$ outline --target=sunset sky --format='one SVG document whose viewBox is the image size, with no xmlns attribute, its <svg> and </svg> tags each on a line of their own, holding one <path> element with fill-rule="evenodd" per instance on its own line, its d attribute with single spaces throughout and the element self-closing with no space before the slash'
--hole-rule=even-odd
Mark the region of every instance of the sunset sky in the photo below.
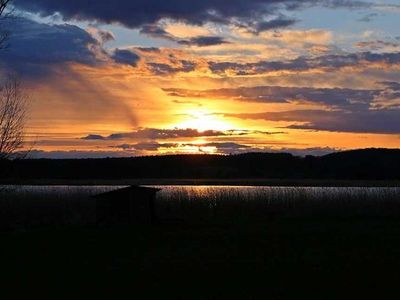
<svg viewBox="0 0 400 300">
<path fill-rule="evenodd" d="M 9 48 L 0 51 L 0 68 L 2 77 L 15 73 L 21 80 L 29 97 L 29 119 L 27 125 L 28 146 L 32 157 L 85 157 L 130 156 L 172 153 L 214 153 L 223 154 L 259 151 L 283 151 L 298 154 L 322 154 L 341 149 L 376 147 L 400 148 L 400 1 L 396 0 L 200 0 L 90 0 L 80 1 L 58 0 L 13 0 L 13 17 L 1 21 L 0 27 L 10 33 Z"/>
</svg>

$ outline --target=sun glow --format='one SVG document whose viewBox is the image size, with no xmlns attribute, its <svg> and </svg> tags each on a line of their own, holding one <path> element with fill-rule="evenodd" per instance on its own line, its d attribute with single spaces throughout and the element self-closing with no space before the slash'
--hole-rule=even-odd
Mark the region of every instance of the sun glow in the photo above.
<svg viewBox="0 0 400 300">
<path fill-rule="evenodd" d="M 209 130 L 225 131 L 226 130 L 234 129 L 236 127 L 232 123 L 222 119 L 222 117 L 212 113 L 205 111 L 201 111 L 195 110 L 197 111 L 189 111 L 184 113 L 186 120 L 175 126 L 178 128 L 189 128 L 198 130 L 199 132 L 203 132 Z"/>
</svg>

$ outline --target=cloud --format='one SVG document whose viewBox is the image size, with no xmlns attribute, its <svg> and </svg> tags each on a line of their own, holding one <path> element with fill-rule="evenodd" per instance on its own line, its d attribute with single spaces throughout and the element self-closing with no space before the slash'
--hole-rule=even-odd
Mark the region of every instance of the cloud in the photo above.
<svg viewBox="0 0 400 300">
<path fill-rule="evenodd" d="M 137 150 L 144 151 L 157 151 L 162 148 L 174 148 L 179 147 L 179 144 L 175 143 L 162 143 L 152 142 L 150 143 L 144 143 L 128 144 L 124 144 L 113 146 L 110 147 L 114 148 L 121 149 L 125 151 L 133 151 Z"/>
<path fill-rule="evenodd" d="M 318 29 L 298 30 L 293 29 L 289 30 L 284 30 L 271 32 L 267 32 L 262 34 L 262 38 L 267 40 L 269 42 L 273 42 L 277 41 L 285 44 L 291 46 L 313 45 L 326 46 L 332 43 L 333 37 L 332 32 L 326 30 Z"/>
<path fill-rule="evenodd" d="M 224 131 L 207 130 L 201 132 L 195 129 L 177 129 L 179 128 L 171 129 L 163 129 L 147 128 L 143 128 L 133 132 L 123 133 L 118 133 L 112 134 L 108 136 L 102 136 L 90 134 L 80 139 L 87 140 L 97 140 L 101 139 L 106 140 L 111 140 L 134 139 L 150 139 L 154 140 L 159 139 L 185 138 L 199 137 L 222 136 L 228 135 Z"/>
<path fill-rule="evenodd" d="M 136 47 L 136 50 L 147 53 L 159 53 L 160 51 L 160 49 L 156 47 Z"/>
<path fill-rule="evenodd" d="M 110 54 L 104 50 L 103 44 L 112 39 L 112 32 L 90 28 L 86 31 L 76 26 L 65 24 L 61 25 L 40 23 L 26 18 L 17 17 L 4 21 L 4 27 L 12 32 L 10 41 L 11 47 L 5 51 L 0 51 L 0 57 L 3 67 L 30 76 L 46 75 L 51 72 L 54 65 L 64 64 L 72 62 L 92 66 L 105 64 L 113 60 L 117 63 L 138 66 L 139 59 L 144 61 L 134 72 L 145 75 L 166 76 L 197 71 L 209 74 L 210 72 L 221 76 L 229 75 L 244 76 L 260 75 L 277 72 L 285 72 L 294 73 L 315 71 L 326 72 L 346 67 L 370 66 L 377 64 L 398 65 L 400 61 L 400 52 L 384 53 L 375 53 L 367 52 L 330 55 L 323 55 L 315 57 L 300 57 L 290 60 L 264 61 L 252 62 L 208 61 L 191 53 L 175 49 L 155 48 L 134 48 L 116 49 Z M 187 38 L 176 38 L 160 27 L 150 26 L 155 34 L 161 35 L 182 44 L 200 47 L 230 43 L 221 37 L 212 35 L 208 36 L 198 36 Z M 291 39 L 304 40 L 306 37 L 293 33 L 283 33 L 279 40 Z M 307 32 L 306 36 L 311 36 L 326 41 L 330 36 L 325 32 Z"/>
<path fill-rule="evenodd" d="M 241 144 L 233 142 L 220 142 L 200 143 L 202 144 L 194 143 L 163 143 L 154 142 L 150 143 L 123 144 L 115 146 L 112 146 L 112 148 L 117 148 L 126 151 L 145 151 L 154 152 L 163 149 L 168 150 L 173 153 L 176 152 L 190 152 L 190 149 L 194 148 L 200 152 L 204 152 L 209 153 L 211 148 L 213 148 L 211 152 L 221 154 L 230 154 L 247 152 L 254 148 L 250 146 Z"/>
<path fill-rule="evenodd" d="M 116 48 L 111 56 L 111 57 L 116 63 L 129 65 L 136 66 L 137 63 L 140 59 L 139 55 L 136 54 L 136 53 L 129 49 L 120 49 Z"/>
<path fill-rule="evenodd" d="M 361 8 L 368 8 L 373 4 L 362 1 L 330 0 L 252 0 L 245 1 L 239 0 L 222 1 L 218 0 L 188 1 L 180 0 L 171 0 L 167 2 L 163 0 L 120 0 L 112 2 L 108 0 L 97 0 L 94 5 L 93 1 L 45 0 L 17 0 L 14 4 L 17 8 L 39 14 L 43 16 L 52 16 L 59 13 L 64 19 L 84 20 L 110 24 L 118 23 L 130 28 L 138 28 L 150 24 L 155 24 L 161 20 L 166 19 L 197 25 L 209 22 L 225 24 L 239 22 L 245 24 L 253 24 L 254 20 L 261 21 L 266 17 L 279 15 L 281 11 L 291 11 L 317 5 L 334 8 L 338 7 Z M 261 27 L 270 27 L 274 24 L 264 23 Z"/>
<path fill-rule="evenodd" d="M 144 62 L 141 69 L 137 69 L 138 72 L 142 71 L 157 76 L 165 76 L 183 72 L 193 72 L 196 68 L 197 64 L 194 58 L 189 56 L 182 51 L 153 48 L 135 48 L 115 49 L 109 53 L 103 48 L 103 44 L 113 39 L 113 34 L 107 31 L 91 28 L 86 31 L 76 26 L 65 24 L 61 25 L 40 23 L 26 18 L 18 17 L 4 20 L 2 25 L 11 32 L 9 49 L 0 52 L 0 65 L 12 73 L 16 72 L 34 78 L 51 74 L 55 71 L 54 67 L 71 63 L 75 63 L 95 67 L 103 66 L 112 61 L 121 64 L 135 67 L 143 56 Z M 218 38 L 209 40 L 205 37 L 193 39 L 190 43 L 204 44 L 218 42 Z"/>
<path fill-rule="evenodd" d="M 270 103 L 314 104 L 323 105 L 327 109 L 307 109 L 278 112 L 224 114 L 225 117 L 232 117 L 246 119 L 260 119 L 268 121 L 293 123 L 285 126 L 284 128 L 343 132 L 400 134 L 400 107 L 399 103 L 400 95 L 400 86 L 399 82 L 384 81 L 376 83 L 384 87 L 380 89 L 371 89 L 321 88 L 271 86 L 245 87 L 196 91 L 177 89 L 163 89 L 168 93 L 176 97 L 201 98 L 222 98 L 243 101 Z"/>
<path fill-rule="evenodd" d="M 219 62 L 209 61 L 209 67 L 212 72 L 219 75 L 237 75 L 241 76 L 266 74 L 276 72 L 305 72 L 315 70 L 329 72 L 346 67 L 359 67 L 363 65 L 371 66 L 371 64 L 375 64 L 400 65 L 400 52 L 392 53 L 380 53 L 362 52 L 360 53 L 356 53 L 324 55 L 316 57 L 300 57 L 292 60 L 282 61 L 261 61 L 253 63 Z"/>
<path fill-rule="evenodd" d="M 294 59 L 282 60 L 262 60 L 254 62 L 241 61 L 241 62 L 205 60 L 204 58 L 194 55 L 190 52 L 177 49 L 165 48 L 148 48 L 134 47 L 129 49 L 140 57 L 142 62 L 135 71 L 138 74 L 158 76 L 167 76 L 179 73 L 186 73 L 195 72 L 202 73 L 209 77 L 211 72 L 211 74 L 225 77 L 240 76 L 255 76 L 283 74 L 318 73 L 330 73 L 351 68 L 352 71 L 377 68 L 392 68 L 400 65 L 400 52 L 377 53 L 367 52 L 333 54 L 327 54 L 315 56 L 301 56 Z M 302 39 L 305 40 L 308 34 L 327 40 L 330 35 L 325 32 L 309 32 L 301 38 L 301 34 L 289 35 L 285 35 L 279 39 L 297 40 Z M 309 44 L 308 51 L 313 51 L 314 46 L 321 47 L 325 45 L 315 45 Z M 328 50 L 324 46 L 323 51 Z"/>
<path fill-rule="evenodd" d="M 198 91 L 169 88 L 164 89 L 169 95 L 177 97 L 204 98 L 220 98 L 231 99 L 239 101 L 259 102 L 272 103 L 308 103 L 321 104 L 334 107 L 342 107 L 360 105 L 369 105 L 375 97 L 381 94 L 382 90 L 365 90 L 338 88 L 319 88 L 297 87 L 267 86 L 259 86 L 255 87 L 250 87 L 228 88 Z"/>
<path fill-rule="evenodd" d="M 290 153 L 294 155 L 303 156 L 309 155 L 320 156 L 332 153 L 338 151 L 338 149 L 327 147 L 315 147 L 299 149 L 297 148 L 276 148 L 255 146 L 237 143 L 238 142 L 213 142 L 197 144 L 199 143 L 160 143 L 156 142 L 129 144 L 122 144 L 110 147 L 112 148 L 119 149 L 125 153 L 137 153 L 156 152 L 163 149 L 163 153 L 192 153 L 193 149 L 199 152 L 219 154 L 239 154 L 252 152 L 277 153 Z"/>
<path fill-rule="evenodd" d="M 281 103 L 321 105 L 327 109 L 307 109 L 278 112 L 252 113 L 230 114 L 222 114 L 226 117 L 232 117 L 246 119 L 260 119 L 268 121 L 292 123 L 284 126 L 285 128 L 342 132 L 400 134 L 400 107 L 399 103 L 400 95 L 400 86 L 399 82 L 384 81 L 376 83 L 384 87 L 377 89 L 320 88 L 300 87 L 266 86 L 230 88 L 198 91 L 179 89 L 163 89 L 170 95 L 175 97 L 204 98 L 210 99 L 217 98 L 266 103 Z"/>
<path fill-rule="evenodd" d="M 162 76 L 165 75 L 169 75 L 174 74 L 180 72 L 184 72 L 186 73 L 194 71 L 197 65 L 193 62 L 185 60 L 181 60 L 179 66 L 173 66 L 169 64 L 163 63 L 147 63 L 147 66 L 149 69 L 152 74 Z"/>
<path fill-rule="evenodd" d="M 338 149 L 326 147 L 318 147 L 301 149 L 293 148 L 282 148 L 278 149 L 266 147 L 257 148 L 232 142 L 222 142 L 220 143 L 208 143 L 200 145 L 196 144 L 155 143 L 123 144 L 111 147 L 116 150 L 108 151 L 104 151 L 100 150 L 94 151 L 77 150 L 65 151 L 46 151 L 34 149 L 27 153 L 29 159 L 87 159 L 131 157 L 144 154 L 144 153 L 157 151 L 161 149 L 165 149 L 167 154 L 177 153 L 181 150 L 185 154 L 185 147 L 197 147 L 200 152 L 207 147 L 211 147 L 215 148 L 217 154 L 238 154 L 252 152 L 279 153 L 290 153 L 294 155 L 301 156 L 311 155 L 320 156 L 339 151 Z"/>
<path fill-rule="evenodd" d="M 395 49 L 400 49 L 400 43 L 398 42 L 387 41 L 379 40 L 373 40 L 371 41 L 367 41 L 357 42 L 353 45 L 358 48 L 371 50 L 375 51 L 385 49 L 385 50 L 392 49 L 397 50 Z"/>
<path fill-rule="evenodd" d="M 143 26 L 140 31 L 143 34 L 145 34 L 155 38 L 159 38 L 171 41 L 182 45 L 191 46 L 195 46 L 202 47 L 219 45 L 228 43 L 230 43 L 223 38 L 218 36 L 197 36 L 189 38 L 190 39 L 184 38 L 180 38 L 175 36 L 167 31 L 161 26 L 157 24 L 149 24 Z"/>
<path fill-rule="evenodd" d="M 126 49 L 136 54 L 140 57 L 140 61 L 132 72 L 133 72 L 139 75 L 150 76 L 167 76 L 174 75 L 178 73 L 189 73 L 195 71 L 200 64 L 204 64 L 200 59 L 187 52 L 178 49 L 164 48 L 157 48 L 153 47 L 151 48 L 131 47 L 133 48 Z"/>
<path fill-rule="evenodd" d="M 85 140 L 105 140 L 109 141 L 112 140 L 135 139 L 147 139 L 151 140 L 166 139 L 186 138 L 207 137 L 217 137 L 240 136 L 252 134 L 262 134 L 266 135 L 285 134 L 285 132 L 250 130 L 227 130 L 223 131 L 213 130 L 199 131 L 196 129 L 186 128 L 188 129 L 181 129 L 177 128 L 173 129 L 142 128 L 135 131 L 124 133 L 116 133 L 106 136 L 99 135 L 95 134 L 90 134 L 80 139 Z"/>
<path fill-rule="evenodd" d="M 3 20 L 1 25 L 10 32 L 9 48 L 0 52 L 0 60 L 3 66 L 10 70 L 20 72 L 26 75 L 36 76 L 46 74 L 50 71 L 52 65 L 74 62 L 82 64 L 94 66 L 100 64 L 102 61 L 101 55 L 106 55 L 102 49 L 100 43 L 88 32 L 76 26 L 66 24 L 60 25 L 39 23 L 32 20 L 20 17 L 16 17 Z"/>
<path fill-rule="evenodd" d="M 116 40 L 114 34 L 110 31 L 91 27 L 87 29 L 87 33 L 88 31 L 92 36 L 98 40 L 100 44 L 104 44 L 110 41 Z"/>
<path fill-rule="evenodd" d="M 342 132 L 365 133 L 396 134 L 400 134 L 400 109 L 394 109 L 392 110 L 386 109 L 380 110 L 365 110 L 345 111 L 341 110 L 337 111 L 313 110 L 298 110 L 278 112 L 274 112 L 234 114 L 226 114 L 226 116 L 234 117 L 244 119 L 260 119 L 270 121 L 280 121 L 291 122 L 295 124 L 285 126 L 285 128 L 325 131 Z"/>
<path fill-rule="evenodd" d="M 297 20 L 284 17 L 281 17 L 267 21 L 262 21 L 255 24 L 254 29 L 254 33 L 260 33 L 260 32 L 272 30 L 277 29 L 288 27 L 294 25 L 297 21 Z"/>
<path fill-rule="evenodd" d="M 177 40 L 175 36 L 172 35 L 168 32 L 161 26 L 157 24 L 146 24 L 141 28 L 140 33 L 145 34 L 152 37 L 157 38 L 167 39 L 168 40 L 175 41 Z"/>
<path fill-rule="evenodd" d="M 95 134 L 91 134 L 87 135 L 88 136 L 81 138 L 84 140 L 105 140 L 105 138 L 103 136 Z"/>
<path fill-rule="evenodd" d="M 383 85 L 388 89 L 392 91 L 400 91 L 400 82 L 384 81 L 380 81 L 382 82 L 378 82 L 378 83 Z"/>
<path fill-rule="evenodd" d="M 252 150 L 254 149 L 256 151 L 260 149 L 255 149 L 251 146 L 237 143 L 233 142 L 213 142 L 209 143 L 206 143 L 198 145 L 191 145 L 199 147 L 199 151 L 202 152 L 202 148 L 207 148 L 212 147 L 210 148 L 215 148 L 217 153 L 222 154 L 236 154 L 253 151 Z"/>
<path fill-rule="evenodd" d="M 197 36 L 199 37 L 194 37 L 187 40 L 179 40 L 178 43 L 181 44 L 191 46 L 205 47 L 206 46 L 212 46 L 230 43 L 223 38 L 218 36 Z"/>
<path fill-rule="evenodd" d="M 184 104 L 195 105 L 199 107 L 203 106 L 203 104 L 199 102 L 192 101 L 188 101 L 175 99 L 171 101 L 174 103 L 179 104 Z"/>
</svg>

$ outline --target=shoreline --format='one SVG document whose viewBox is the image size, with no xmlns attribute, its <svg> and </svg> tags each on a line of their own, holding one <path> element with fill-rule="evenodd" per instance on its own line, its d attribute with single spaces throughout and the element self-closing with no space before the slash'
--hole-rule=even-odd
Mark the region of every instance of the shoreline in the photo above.
<svg viewBox="0 0 400 300">
<path fill-rule="evenodd" d="M 335 180 L 324 179 L 319 180 L 315 179 L 266 179 L 262 178 L 242 179 L 177 179 L 143 178 L 141 179 L 78 179 L 74 180 L 70 179 L 49 179 L 27 180 L 17 182 L 12 180 L 0 181 L 0 185 L 22 185 L 45 186 L 60 185 L 83 186 L 91 186 L 102 185 L 106 186 L 129 185 L 171 185 L 194 186 L 268 186 L 309 187 L 400 187 L 400 180 Z"/>
</svg>

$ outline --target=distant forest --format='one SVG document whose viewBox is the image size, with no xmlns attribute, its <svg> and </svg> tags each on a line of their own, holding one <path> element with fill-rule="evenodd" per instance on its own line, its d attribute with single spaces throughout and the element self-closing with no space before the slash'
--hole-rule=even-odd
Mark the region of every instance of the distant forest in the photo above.
<svg viewBox="0 0 400 300">
<path fill-rule="evenodd" d="M 0 178 L 4 180 L 14 178 L 19 180 L 40 179 L 121 179 L 151 178 L 214 179 L 266 178 L 271 179 L 315 179 L 400 180 L 400 149 L 365 149 L 340 152 L 318 157 L 312 156 L 300 157 L 285 153 L 251 153 L 235 155 L 174 155 L 121 158 L 87 159 L 62 159 L 58 160 L 44 159 L 29 159 L 9 161 L 5 160 L 0 161 Z"/>
</svg>

